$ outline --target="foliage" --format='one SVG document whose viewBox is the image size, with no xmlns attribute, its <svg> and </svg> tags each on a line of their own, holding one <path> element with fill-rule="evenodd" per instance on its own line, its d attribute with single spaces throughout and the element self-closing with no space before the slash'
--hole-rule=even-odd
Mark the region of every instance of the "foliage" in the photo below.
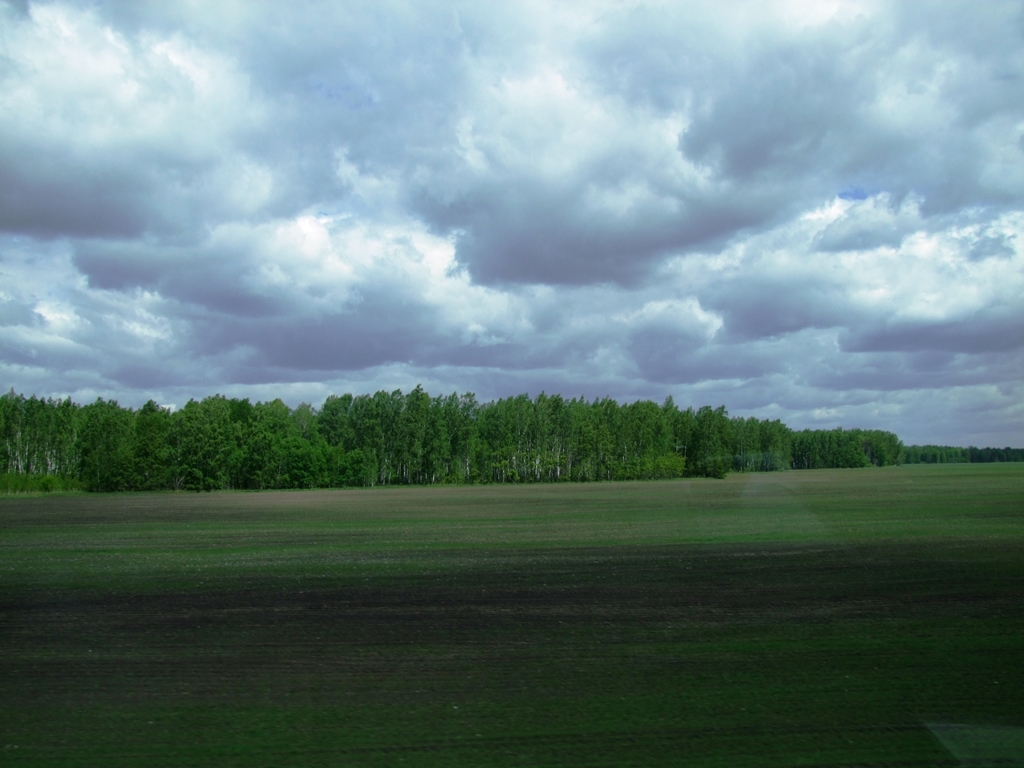
<svg viewBox="0 0 1024 768">
<path fill-rule="evenodd" d="M 45 493 L 78 491 L 82 489 L 82 484 L 75 478 L 68 476 L 29 474 L 3 473 L 0 476 L 0 493 L 5 495 L 27 493 Z"/>
<path fill-rule="evenodd" d="M 98 401 L 81 409 L 81 431 L 78 438 L 80 461 L 79 476 L 87 489 L 93 491 L 121 491 L 130 490 L 134 488 L 135 461 L 134 428 L 135 414 L 130 410 L 121 408 L 116 401 Z"/>
<path fill-rule="evenodd" d="M 805 469 L 832 468 L 851 468 L 871 466 L 888 466 L 902 463 L 903 445 L 894 433 L 878 430 L 846 430 L 839 428 L 832 430 L 806 430 L 794 433 L 792 444 L 792 464 L 794 468 Z"/>
<path fill-rule="evenodd" d="M 1024 449 L 1004 448 L 979 448 L 972 446 L 966 448 L 950 446 L 930 445 L 914 445 L 905 447 L 905 463 L 912 464 L 980 463 L 1024 462 Z"/>
<path fill-rule="evenodd" d="M 730 417 L 724 407 L 678 408 L 670 396 L 660 405 L 648 400 L 622 404 L 608 398 L 589 400 L 542 393 L 533 399 L 525 394 L 480 404 L 472 393 L 431 396 L 419 386 L 408 392 L 329 396 L 320 409 L 304 402 L 292 410 L 281 400 L 253 403 L 220 395 L 190 401 L 176 412 L 150 401 L 136 411 L 102 399 L 84 406 L 65 400 L 27 398 L 12 391 L 0 397 L 0 471 L 11 477 L 54 477 L 45 483 L 54 488 L 82 487 L 94 491 L 268 489 L 430 484 L 573 482 L 657 479 L 699 476 L 721 478 L 727 473 L 931 463 L 1023 460 L 1024 450 L 904 446 L 894 433 L 877 430 L 791 430 L 779 420 Z"/>
</svg>

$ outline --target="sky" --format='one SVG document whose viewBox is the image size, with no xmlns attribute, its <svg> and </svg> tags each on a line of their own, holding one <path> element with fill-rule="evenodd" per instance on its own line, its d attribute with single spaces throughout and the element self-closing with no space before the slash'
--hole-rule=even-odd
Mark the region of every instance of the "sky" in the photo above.
<svg viewBox="0 0 1024 768">
<path fill-rule="evenodd" d="M 423 386 L 430 394 L 473 391 L 480 400 L 536 393 L 723 406 L 733 415 L 779 418 L 794 428 L 883 428 L 911 443 L 1024 445 L 1024 6 L 1019 2 L 617 2 L 258 2 L 33 2 L 0 0 L 0 386 L 27 394 L 179 406 L 212 394 L 319 404 L 330 394 Z"/>
</svg>

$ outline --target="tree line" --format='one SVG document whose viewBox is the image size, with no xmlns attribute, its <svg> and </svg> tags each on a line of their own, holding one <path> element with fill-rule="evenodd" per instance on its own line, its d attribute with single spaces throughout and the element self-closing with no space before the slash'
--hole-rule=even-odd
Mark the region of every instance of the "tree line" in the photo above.
<svg viewBox="0 0 1024 768">
<path fill-rule="evenodd" d="M 909 464 L 962 463 L 980 463 L 1019 462 L 1024 461 L 1024 449 L 1006 448 L 980 448 L 972 446 L 966 448 L 950 446 L 926 445 L 914 445 L 905 447 L 906 458 L 904 462 Z"/>
<path fill-rule="evenodd" d="M 96 491 L 320 488 L 388 485 L 600 481 L 692 477 L 724 477 L 727 472 L 894 465 L 903 462 L 906 453 L 896 434 L 877 430 L 791 430 L 779 420 L 731 417 L 724 407 L 678 408 L 670 396 L 660 405 L 649 400 L 623 404 L 611 399 L 564 398 L 559 395 L 518 396 L 482 403 L 471 393 L 432 397 L 419 386 L 408 392 L 331 395 L 318 409 L 305 402 L 292 409 L 280 400 L 257 402 L 214 395 L 172 411 L 151 401 L 136 410 L 102 398 L 83 406 L 68 400 L 27 397 L 11 391 L 0 397 L 0 491 L 82 489 Z"/>
</svg>

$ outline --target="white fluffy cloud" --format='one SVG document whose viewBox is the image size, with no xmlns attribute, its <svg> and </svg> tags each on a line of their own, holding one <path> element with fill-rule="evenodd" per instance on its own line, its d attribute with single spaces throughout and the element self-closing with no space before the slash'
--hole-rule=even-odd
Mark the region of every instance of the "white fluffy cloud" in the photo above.
<svg viewBox="0 0 1024 768">
<path fill-rule="evenodd" d="M 1019 4 L 847 2 L 777 4 L 519 3 L 492 8 L 475 4 L 194 4 L 0 2 L 0 368 L 8 385 L 27 392 L 174 402 L 214 392 L 317 401 L 330 392 L 423 384 L 431 391 L 472 390 L 485 398 L 527 391 L 710 403 L 803 425 L 881 426 L 910 441 L 1024 443 L 1024 163 L 1024 22 Z"/>
</svg>

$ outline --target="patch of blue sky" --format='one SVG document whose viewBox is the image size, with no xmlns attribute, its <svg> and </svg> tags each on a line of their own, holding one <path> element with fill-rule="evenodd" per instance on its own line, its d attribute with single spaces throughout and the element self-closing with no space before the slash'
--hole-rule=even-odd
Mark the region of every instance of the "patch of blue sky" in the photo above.
<svg viewBox="0 0 1024 768">
<path fill-rule="evenodd" d="M 330 83 L 320 80 L 314 80 L 311 84 L 312 89 L 319 97 L 327 100 L 340 102 L 350 108 L 366 108 L 373 107 L 378 101 L 377 97 L 363 86 L 357 83 L 350 82 Z"/>
<path fill-rule="evenodd" d="M 852 201 L 856 201 L 863 200 L 876 194 L 878 190 L 869 190 L 868 188 L 858 185 L 852 185 L 840 189 L 837 195 L 840 199 Z"/>
</svg>

